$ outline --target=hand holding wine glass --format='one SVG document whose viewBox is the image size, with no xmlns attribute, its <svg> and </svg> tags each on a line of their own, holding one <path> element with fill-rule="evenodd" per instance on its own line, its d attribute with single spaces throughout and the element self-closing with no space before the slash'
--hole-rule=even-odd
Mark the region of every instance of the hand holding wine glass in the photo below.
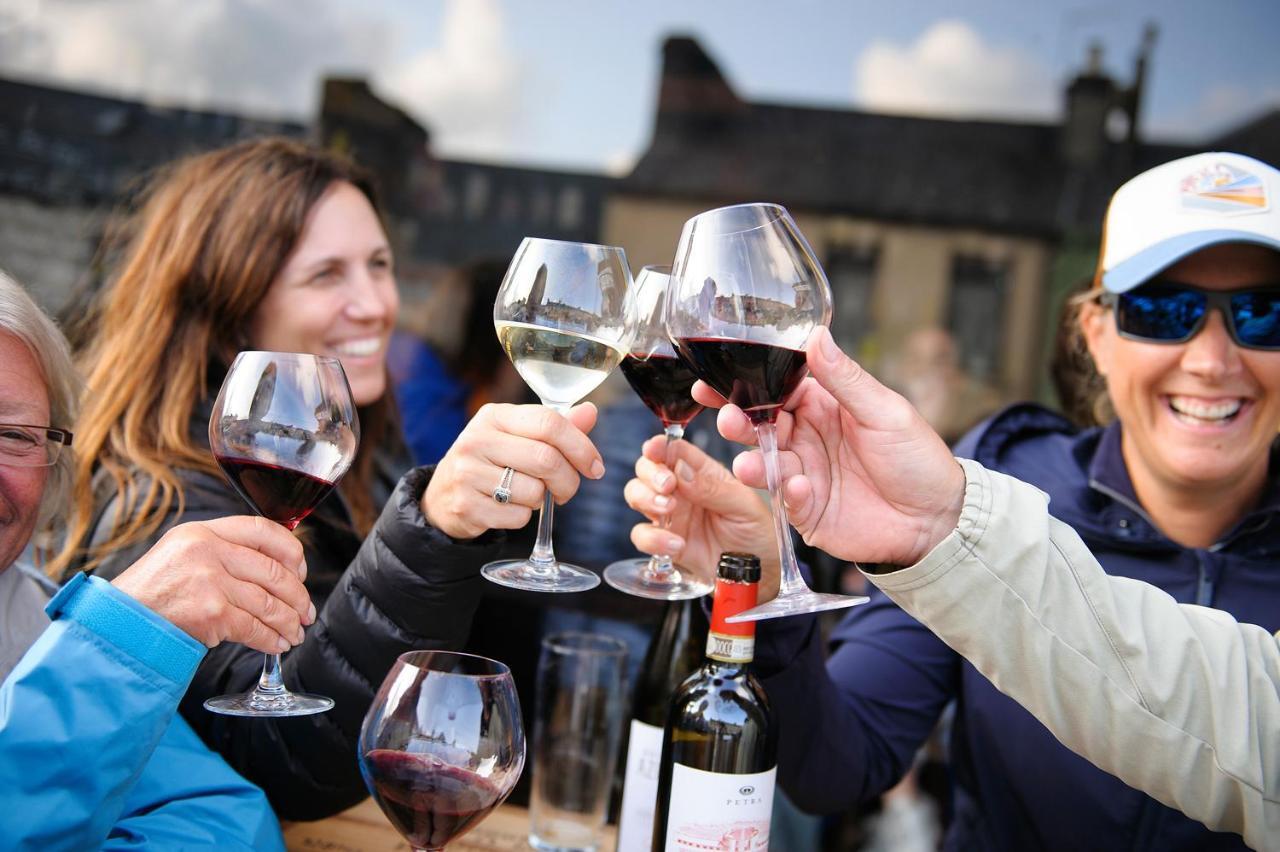
<svg viewBox="0 0 1280 852">
<path fill-rule="evenodd" d="M 660 523 L 637 523 L 631 530 L 631 540 L 639 550 L 648 553 L 673 553 L 687 569 L 703 576 L 714 575 L 720 556 L 727 552 L 759 554 L 762 569 L 758 601 L 772 600 L 779 588 L 779 563 L 769 507 L 752 488 L 737 479 L 730 471 L 691 442 L 680 442 L 669 455 L 663 437 L 647 440 L 635 465 L 635 477 L 627 483 L 623 492 L 629 507 Z"/>
<path fill-rule="evenodd" d="M 945 443 L 902 396 L 885 387 L 840 351 L 825 328 L 814 333 L 807 350 L 812 377 L 803 381 L 778 418 L 782 492 L 790 518 L 806 542 L 842 559 L 867 563 L 915 564 L 955 528 L 962 508 L 965 477 Z M 705 385 L 696 385 L 693 393 L 706 405 L 721 409 L 717 426 L 725 438 L 742 443 L 756 443 L 749 418 Z M 744 484 L 761 488 L 767 480 L 764 454 L 756 450 L 737 457 L 733 472 Z M 852 522 L 875 531 L 875 535 L 849 535 Z"/>
<path fill-rule="evenodd" d="M 522 529 L 541 506 L 547 491 L 556 504 L 566 503 L 578 489 L 581 477 L 597 478 L 604 473 L 600 454 L 587 436 L 596 424 L 597 410 L 590 402 L 575 406 L 564 415 L 541 405 L 490 404 L 483 406 L 469 422 L 434 471 L 421 502 L 422 514 L 433 526 L 455 539 L 472 539 L 490 529 Z M 501 482 L 506 468 L 512 468 L 509 499 L 503 504 L 493 499 L 494 483 Z"/>
<path fill-rule="evenodd" d="M 631 303 L 631 277 L 622 248 L 526 237 L 518 249 L 501 286 L 494 308 L 495 330 L 516 370 L 544 404 L 564 415 L 570 406 L 595 389 L 621 361 L 629 345 Z M 592 571 L 556 560 L 552 546 L 553 501 L 550 490 L 543 497 L 536 542 L 529 558 L 488 563 L 481 574 L 494 583 L 531 591 L 554 592 L 585 591 L 598 585 L 599 577 Z M 510 502 L 512 475 L 506 474 L 493 484 L 492 497 L 500 503 Z"/>
<path fill-rule="evenodd" d="M 279 653 L 303 641 L 303 627 L 315 621 L 315 610 L 304 584 L 306 569 L 301 543 L 278 525 L 254 516 L 227 516 L 204 521 L 182 523 L 169 530 L 146 553 L 111 581 L 113 585 L 208 647 L 213 647 L 225 641 L 240 643 L 266 653 Z"/>
<path fill-rule="evenodd" d="M 667 330 L 681 356 L 699 378 L 744 412 L 755 428 L 762 452 L 770 495 L 782 574 L 779 594 L 774 600 L 735 616 L 733 621 L 754 620 L 845 607 L 864 602 L 865 598 L 813 593 L 800 575 L 782 502 L 775 423 L 779 411 L 806 373 L 805 343 L 813 329 L 829 325 L 832 311 L 830 288 L 811 248 L 785 209 L 773 204 L 745 204 L 708 211 L 689 220 L 682 231 L 673 272 L 675 287 L 668 304 Z"/>
<path fill-rule="evenodd" d="M 391 822 L 415 850 L 439 850 L 474 827 L 505 800 L 520 777 L 525 759 L 525 739 L 520 709 L 510 671 L 504 664 L 478 656 L 440 651 L 417 651 L 401 655 L 381 686 L 363 722 L 359 740 L 360 769 L 371 794 Z"/>
<path fill-rule="evenodd" d="M 329 494 L 354 460 L 359 444 L 359 422 L 345 374 L 338 360 L 303 353 L 240 352 L 229 370 L 213 406 L 209 426 L 210 448 L 232 487 L 260 514 L 292 531 Z M 205 702 L 205 708 L 222 714 L 248 716 L 294 716 L 322 712 L 334 706 L 331 698 L 290 692 L 283 686 L 279 654 L 268 654 L 258 686 L 248 694 L 213 697 Z"/>
<path fill-rule="evenodd" d="M 633 389 L 663 423 L 669 465 L 673 465 L 675 443 L 683 437 L 685 427 L 702 410 L 702 406 L 692 399 L 691 392 L 696 376 L 677 355 L 666 332 L 666 304 L 671 280 L 669 267 L 645 266 L 635 282 L 634 318 L 631 348 L 621 365 L 622 372 Z M 610 564 L 604 571 L 605 580 L 615 588 L 629 594 L 659 600 L 677 600 L 701 597 L 713 589 L 712 580 L 679 570 L 668 553 L 658 552 L 647 559 L 625 559 Z"/>
</svg>

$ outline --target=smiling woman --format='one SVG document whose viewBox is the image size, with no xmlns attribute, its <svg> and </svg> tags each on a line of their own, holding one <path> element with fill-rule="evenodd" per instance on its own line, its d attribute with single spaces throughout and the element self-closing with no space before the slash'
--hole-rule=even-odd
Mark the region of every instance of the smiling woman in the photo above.
<svg viewBox="0 0 1280 852">
<path fill-rule="evenodd" d="M 1048 513 L 1073 529 L 1120 590 L 1149 583 L 1183 603 L 1221 609 L 1266 637 L 1280 628 L 1280 278 L 1280 172 L 1266 163 L 1230 153 L 1203 153 L 1149 169 L 1118 189 L 1111 200 L 1094 287 L 1075 301 L 1082 358 L 1099 370 L 1114 416 L 1102 427 L 1080 430 L 1056 413 L 1028 403 L 1010 407 L 975 429 L 955 446 L 954 454 L 1029 483 L 1048 496 Z M 833 812 L 874 798 L 898 780 L 947 707 L 953 705 L 953 813 L 945 848 L 997 850 L 1237 850 L 1246 844 L 1162 803 L 1192 802 L 1192 811 L 1238 829 L 1244 812 L 1205 792 L 1204 774 L 1184 760 L 1182 777 L 1136 788 L 1069 752 L 1035 716 L 1015 704 L 999 669 L 975 667 L 880 591 L 828 632 L 803 617 L 760 623 L 753 670 L 762 680 L 779 722 L 778 783 L 807 812 Z M 1039 629 L 1066 611 L 1054 588 L 1087 589 L 1081 549 L 1053 542 L 1054 572 L 1039 571 L 1023 518 L 1001 533 L 988 494 L 963 493 L 964 474 L 932 434 L 942 471 L 933 486 L 914 469 L 928 453 L 903 437 L 920 418 L 843 357 L 827 337 L 810 343 L 807 360 L 815 377 L 781 415 L 788 512 L 804 540 L 843 559 L 915 565 L 923 571 L 892 585 L 893 565 L 874 567 L 898 593 L 923 587 L 976 550 L 970 540 L 938 556 L 928 551 L 960 521 L 1008 556 L 1008 565 L 1036 576 L 994 608 L 1023 615 Z M 1100 697 L 1091 707 L 1062 691 L 1047 702 L 1130 781 L 1171 753 L 1158 731 L 1202 739 L 1188 704 L 1155 716 L 1179 690 L 1177 659 L 1212 688 L 1248 678 L 1247 692 L 1273 692 L 1237 654 L 1210 662 L 1195 636 L 1224 633 L 1222 613 L 1179 635 L 1176 618 L 1148 622 L 1170 630 L 1100 629 L 1087 646 L 1121 661 L 1109 674 L 1093 668 L 1086 679 Z M 755 549 L 769 519 L 746 487 L 764 485 L 764 469 L 756 453 L 738 457 L 736 498 L 725 475 L 695 477 L 717 487 L 699 490 L 666 473 L 652 444 L 627 489 L 629 503 L 652 517 L 671 513 L 681 564 L 704 568 L 706 553 Z M 1040 647 L 1056 669 L 1086 658 L 1071 640 L 1089 631 L 1076 617 L 1056 620 L 1070 629 L 1039 642 L 992 627 L 989 590 L 949 598 L 931 613 L 934 623 L 965 621 L 1004 648 Z M 1251 725 L 1228 709 L 1213 720 L 1242 738 L 1205 759 L 1258 793 L 1270 756 Z M 1151 724 L 1122 758 L 1112 745 L 1129 712 Z M 724 437 L 741 441 L 751 433 L 747 417 L 726 407 L 717 421 Z M 1134 674 L 1152 647 L 1172 655 L 1161 679 Z M 894 499 L 868 501 L 868 483 L 893 479 L 906 483 Z M 654 553 L 658 526 L 648 523 L 632 532 L 638 546 Z M 686 446 L 686 461 L 705 471 L 709 462 Z M 983 576 L 995 577 L 1001 569 L 978 554 Z M 1180 800 L 1159 784 L 1196 789 Z M 711 406 L 723 401 L 699 387 L 697 400 Z M 672 493 L 674 508 L 660 508 L 655 496 Z M 1091 600 L 1094 616 L 1119 609 Z M 778 571 L 766 563 L 762 589 Z M 868 534 L 849 536 L 854 521 Z"/>
<path fill-rule="evenodd" d="M 52 564 L 54 573 L 88 570 L 112 579 L 175 523 L 244 514 L 249 509 L 215 465 L 208 442 L 213 397 L 240 349 L 265 349 L 335 356 L 344 366 L 358 409 L 361 439 L 353 467 L 298 528 L 306 556 L 305 584 L 318 614 L 304 641 L 282 661 L 285 683 L 334 698 L 337 706 L 302 726 L 281 720 L 216 717 L 201 708 L 205 698 L 250 688 L 261 670 L 261 657 L 242 645 L 222 645 L 204 659 L 181 706 L 187 721 L 241 773 L 264 788 L 282 819 L 315 819 L 348 807 L 366 794 L 355 754 L 357 733 L 376 688 L 401 652 L 462 648 L 481 592 L 480 567 L 496 555 L 503 538 L 490 530 L 521 528 L 547 491 L 565 501 L 600 459 L 585 433 L 594 424 L 594 408 L 549 416 L 539 405 L 482 408 L 436 467 L 412 469 L 388 406 L 386 350 L 399 306 L 392 255 L 371 185 L 362 170 L 340 156 L 285 139 L 252 141 L 182 161 L 157 180 L 141 210 L 118 272 L 102 294 L 93 338 L 83 356 L 89 400 L 76 427 L 77 474 L 67 542 Z M 497 503 L 492 489 L 509 474 L 510 501 Z"/>
</svg>

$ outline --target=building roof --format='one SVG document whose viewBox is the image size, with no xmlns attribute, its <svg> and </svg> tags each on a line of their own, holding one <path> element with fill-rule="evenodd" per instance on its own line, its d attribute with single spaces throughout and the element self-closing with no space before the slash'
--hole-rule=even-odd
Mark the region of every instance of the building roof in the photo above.
<svg viewBox="0 0 1280 852">
<path fill-rule="evenodd" d="M 1161 162 L 1204 148 L 1183 144 L 1109 144 L 1089 169 L 1069 164 L 1061 152 L 1062 124 L 925 118 L 850 110 L 745 102 L 736 95 L 695 40 L 672 37 L 664 47 L 664 70 L 652 143 L 619 188 L 622 193 L 693 199 L 714 203 L 770 200 L 801 210 L 886 221 L 1053 236 L 1078 227 L 1097 227 L 1114 187 L 1132 174 Z M 1275 114 L 1223 139 L 1234 139 L 1263 159 L 1280 153 L 1280 123 Z"/>
<path fill-rule="evenodd" d="M 111 204 L 119 200 L 140 174 L 180 156 L 225 145 L 246 138 L 275 134 L 302 137 L 307 128 L 299 123 L 254 118 L 235 114 L 164 107 L 0 78 L 0 193 L 26 196 L 45 203 Z"/>
</svg>

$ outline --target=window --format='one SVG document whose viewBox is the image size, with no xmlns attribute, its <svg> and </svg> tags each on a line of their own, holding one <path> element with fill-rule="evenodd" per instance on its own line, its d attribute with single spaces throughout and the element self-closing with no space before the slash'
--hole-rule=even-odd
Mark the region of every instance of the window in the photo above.
<svg viewBox="0 0 1280 852">
<path fill-rule="evenodd" d="M 873 304 L 876 253 L 869 249 L 859 249 L 847 246 L 837 246 L 830 250 L 825 266 L 832 292 L 833 306 L 832 334 L 838 345 L 846 352 L 856 358 L 865 356 L 861 348 L 867 344 L 874 329 Z"/>
<path fill-rule="evenodd" d="M 485 214 L 488 206 L 490 189 L 487 176 L 481 172 L 473 171 L 468 176 L 466 182 L 464 207 L 466 220 L 474 220 L 482 218 Z"/>
<path fill-rule="evenodd" d="M 1004 305 L 1008 276 L 1008 265 L 1002 262 L 993 262 L 970 256 L 959 256 L 953 263 L 948 327 L 957 345 L 961 367 L 975 379 L 993 384 L 998 384 L 998 363 L 1003 343 Z"/>
<path fill-rule="evenodd" d="M 578 228 L 582 223 L 584 199 L 582 190 L 575 186 L 567 186 L 562 189 L 559 199 L 558 224 L 560 228 L 567 231 Z"/>
</svg>

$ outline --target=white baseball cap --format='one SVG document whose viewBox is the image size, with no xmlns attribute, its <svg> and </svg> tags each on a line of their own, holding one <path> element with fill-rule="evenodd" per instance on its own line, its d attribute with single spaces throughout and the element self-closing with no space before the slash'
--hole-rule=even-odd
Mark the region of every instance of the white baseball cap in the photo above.
<svg viewBox="0 0 1280 852">
<path fill-rule="evenodd" d="M 1280 251 L 1280 171 L 1263 162 L 1240 154 L 1212 152 L 1193 155 L 1159 165 L 1132 178 L 1113 194 L 1105 219 L 1100 267 L 1102 286 L 1117 294 L 1132 289 L 1179 260 L 1208 246 L 1230 242 L 1254 243 Z"/>
</svg>

